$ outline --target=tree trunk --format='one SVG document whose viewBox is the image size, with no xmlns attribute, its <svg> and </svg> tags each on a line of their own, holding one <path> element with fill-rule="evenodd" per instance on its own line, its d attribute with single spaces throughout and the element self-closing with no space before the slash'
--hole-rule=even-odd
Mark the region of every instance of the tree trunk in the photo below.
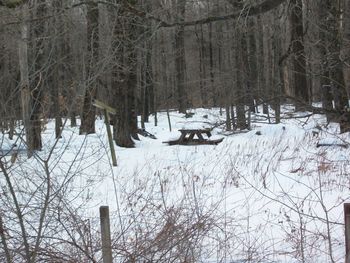
<svg viewBox="0 0 350 263">
<path fill-rule="evenodd" d="M 265 114 L 269 114 L 269 105 L 271 102 L 271 96 L 272 98 L 271 89 L 271 65 L 270 61 L 271 55 L 271 26 L 269 22 L 268 17 L 265 17 L 261 19 L 262 24 L 262 45 L 263 51 L 262 49 L 263 59 L 263 67 L 264 71 L 262 73 L 264 77 L 263 78 L 264 81 L 263 84 L 264 85 L 262 90 L 263 94 L 262 96 L 263 98 L 263 113 Z"/>
<path fill-rule="evenodd" d="M 339 122 L 344 109 L 348 107 L 348 95 L 346 91 L 345 83 L 344 70 L 343 72 L 344 64 L 341 60 L 342 35 L 341 20 L 341 11 L 339 8 L 338 1 L 324 0 L 319 8 L 321 21 L 320 30 L 320 37 L 321 41 L 320 48 L 323 57 L 322 66 L 322 98 L 323 106 L 326 111 L 328 121 L 337 121 Z M 332 98 L 334 101 L 335 110 L 333 107 Z"/>
<path fill-rule="evenodd" d="M 60 101 L 61 95 L 61 90 L 64 85 L 64 74 L 69 74 L 64 71 L 64 67 L 62 66 L 64 55 L 68 56 L 64 49 L 65 45 L 60 30 L 64 28 L 64 26 L 60 16 L 58 14 L 62 8 L 62 0 L 56 0 L 52 2 L 54 8 L 53 13 L 55 16 L 54 25 L 55 35 L 58 36 L 56 41 L 52 42 L 52 57 L 54 61 L 50 76 L 51 79 L 49 88 L 53 102 L 52 112 L 55 119 L 55 135 L 56 139 L 61 137 L 62 123 L 62 116 L 61 105 Z"/>
<path fill-rule="evenodd" d="M 256 103 L 259 110 L 259 106 L 260 102 L 264 100 L 264 92 L 263 92 L 265 84 L 265 67 L 263 57 L 264 51 L 263 46 L 264 40 L 261 33 L 262 29 L 261 22 L 262 24 L 261 17 L 252 18 L 254 19 L 254 29 L 255 27 L 254 34 L 255 38 L 256 54 L 255 61 L 256 59 L 257 71 L 257 99 L 258 99 Z"/>
<path fill-rule="evenodd" d="M 47 76 L 46 60 L 45 49 L 45 43 L 44 41 L 45 37 L 46 23 L 42 21 L 38 21 L 32 24 L 34 25 L 33 32 L 35 39 L 33 48 L 35 57 L 34 64 L 34 82 L 31 83 L 31 103 L 32 107 L 30 119 L 30 122 L 32 122 L 32 140 L 30 143 L 31 147 L 35 150 L 39 150 L 42 148 L 41 131 L 41 114 L 42 102 L 44 95 L 44 81 Z M 37 9 L 34 15 L 36 17 L 44 17 L 47 13 L 47 4 L 45 0 L 41 0 L 37 2 Z"/>
<path fill-rule="evenodd" d="M 272 106 L 275 112 L 275 123 L 280 123 L 281 114 L 281 110 L 280 106 L 283 87 L 283 79 L 282 68 L 279 64 L 279 61 L 282 56 L 282 43 L 280 35 L 282 30 L 279 21 L 279 13 L 274 11 L 273 16 L 273 37 L 272 41 L 273 45 L 272 47 L 273 51 L 273 59 L 272 63 L 273 73 L 273 90 L 274 96 Z"/>
<path fill-rule="evenodd" d="M 113 41 L 116 43 L 114 52 L 115 54 L 115 65 L 113 71 L 114 76 L 115 100 L 114 106 L 117 110 L 117 113 L 114 119 L 113 133 L 114 139 L 117 145 L 130 148 L 134 147 L 134 142 L 131 138 L 138 139 L 137 116 L 135 98 L 135 92 L 137 84 L 137 76 L 136 51 L 135 44 L 137 40 L 137 34 L 135 25 L 133 20 L 127 20 L 117 19 L 118 24 L 114 28 L 114 34 L 123 45 L 122 48 L 117 41 Z"/>
<path fill-rule="evenodd" d="M 35 150 L 40 150 L 42 146 L 41 143 L 40 121 L 38 121 L 39 116 L 37 114 L 39 109 L 39 105 L 34 105 L 40 101 L 34 99 L 36 99 L 38 95 L 38 91 L 34 91 L 32 94 L 29 78 L 28 55 L 28 37 L 29 31 L 27 23 L 24 21 L 28 19 L 28 6 L 24 5 L 22 8 L 23 14 L 23 22 L 21 28 L 21 38 L 19 44 L 19 60 L 21 80 L 21 96 L 22 114 L 25 131 L 28 150 L 28 157 L 32 156 Z M 40 80 L 37 84 L 40 85 Z M 37 125 L 39 125 L 39 130 L 38 128 Z"/>
<path fill-rule="evenodd" d="M 131 133 L 129 125 L 129 116 L 128 109 L 129 107 L 127 89 L 127 84 L 129 81 L 128 79 L 124 79 L 123 82 L 119 82 L 115 83 L 115 87 L 116 91 L 115 96 L 115 106 L 117 113 L 114 118 L 113 132 L 113 136 L 115 141 L 118 146 L 130 148 L 134 147 L 134 143 L 131 137 Z M 130 76 L 125 76 L 128 77 Z"/>
<path fill-rule="evenodd" d="M 97 77 L 93 69 L 98 60 L 99 40 L 99 12 L 98 5 L 95 1 L 90 1 L 87 6 L 87 47 L 88 57 L 86 67 L 86 87 L 83 104 L 81 119 L 80 134 L 90 134 L 95 133 L 95 120 L 96 110 L 92 103 L 96 96 L 97 92 L 96 81 Z"/>
<path fill-rule="evenodd" d="M 185 51 L 184 26 L 176 26 L 175 33 L 175 71 L 176 77 L 177 93 L 178 105 L 180 113 L 186 113 L 187 107 L 187 99 L 185 83 L 186 77 Z M 185 20 L 186 0 L 178 0 L 177 5 L 177 21 L 181 23 L 181 22 Z"/>
<path fill-rule="evenodd" d="M 302 0 L 291 0 L 292 11 L 291 12 L 291 34 L 292 36 L 291 41 L 292 59 L 294 75 L 294 88 L 295 96 L 297 101 L 296 105 L 297 109 L 301 110 L 305 109 L 306 104 L 309 104 L 310 100 L 310 94 L 309 89 L 307 84 L 306 71 L 306 64 L 304 42 L 304 37 L 303 14 L 303 9 Z"/>
<path fill-rule="evenodd" d="M 255 24 L 253 18 L 250 18 L 248 24 L 249 26 L 247 34 L 247 46 L 248 46 L 247 50 L 249 66 L 249 74 L 250 86 L 251 94 L 249 94 L 250 98 L 250 111 L 255 113 L 256 111 L 255 102 L 258 96 L 258 68 L 257 61 L 258 51 L 256 45 L 257 41 L 256 38 L 255 29 L 254 31 Z"/>
<path fill-rule="evenodd" d="M 348 0 L 344 0 L 343 3 L 344 3 L 343 24 L 343 28 L 342 49 L 342 57 L 344 58 L 343 65 L 344 76 L 346 88 L 346 91 L 348 95 L 349 98 L 350 96 L 350 1 Z"/>
<path fill-rule="evenodd" d="M 213 31 L 212 27 L 212 23 L 211 22 L 208 26 L 209 44 L 209 62 L 210 80 L 210 91 L 212 98 L 212 105 L 210 106 L 216 107 L 217 105 L 217 98 L 215 86 L 215 82 L 214 63 L 214 53 L 213 48 L 214 50 L 213 43 L 213 39 L 212 35 Z"/>
<path fill-rule="evenodd" d="M 334 119 L 334 114 L 330 114 L 333 109 L 333 106 L 330 82 L 329 59 L 328 60 L 329 52 L 329 36 L 327 33 L 328 27 L 330 26 L 328 18 L 329 14 L 328 11 L 330 7 L 329 4 L 330 4 L 329 0 L 322 0 L 318 8 L 318 21 L 320 21 L 319 29 L 319 34 L 320 42 L 318 46 L 321 56 L 321 92 L 322 106 L 326 111 L 327 121 Z"/>
<path fill-rule="evenodd" d="M 208 107 L 208 91 L 206 77 L 206 69 L 205 56 L 206 52 L 204 40 L 203 25 L 200 25 L 200 37 L 198 38 L 199 46 L 199 67 L 200 75 L 199 73 L 200 81 L 200 85 L 201 99 L 202 107 Z"/>
<path fill-rule="evenodd" d="M 243 59 L 244 54 L 242 54 L 243 50 L 242 49 L 242 43 L 246 41 L 241 33 L 242 32 L 238 32 L 236 36 L 237 39 L 239 39 L 236 50 L 237 50 L 236 55 L 236 65 L 235 63 L 236 71 L 237 84 L 236 91 L 236 99 L 235 97 L 236 105 L 237 127 L 238 129 L 243 130 L 247 128 L 247 125 L 245 111 L 245 103 L 244 105 L 245 97 L 245 85 L 244 81 L 245 79 L 243 75 L 242 69 L 244 68 L 243 63 L 244 65 L 244 57 Z"/>
<path fill-rule="evenodd" d="M 348 98 L 345 86 L 343 67 L 343 61 L 341 61 L 341 45 L 342 41 L 341 22 L 341 10 L 338 1 L 331 1 L 330 6 L 330 15 L 328 20 L 330 24 L 328 30 L 332 28 L 333 34 L 331 41 L 330 48 L 329 65 L 331 69 L 330 72 L 331 84 L 333 92 L 334 101 L 334 105 L 337 112 L 341 113 L 344 109 L 348 107 Z"/>
</svg>

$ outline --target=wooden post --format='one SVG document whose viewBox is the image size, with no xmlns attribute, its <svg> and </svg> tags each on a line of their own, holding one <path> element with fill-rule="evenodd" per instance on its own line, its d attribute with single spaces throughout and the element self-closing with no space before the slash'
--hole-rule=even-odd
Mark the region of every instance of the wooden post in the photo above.
<svg viewBox="0 0 350 263">
<path fill-rule="evenodd" d="M 109 207 L 107 206 L 101 206 L 100 209 L 100 219 L 101 231 L 102 251 L 103 263 L 112 263 L 113 260 L 112 256 L 111 241 L 110 226 L 109 213 Z"/>
<path fill-rule="evenodd" d="M 93 103 L 94 106 L 98 108 L 103 110 L 104 114 L 105 122 L 108 138 L 110 149 L 111 150 L 112 162 L 113 166 L 117 166 L 116 154 L 115 153 L 114 144 L 110 127 L 109 113 L 110 114 L 116 115 L 116 110 L 113 108 L 109 106 L 98 100 L 94 100 Z"/>
<path fill-rule="evenodd" d="M 116 154 L 115 153 L 114 144 L 112 136 L 112 134 L 110 126 L 109 114 L 107 110 L 105 109 L 104 108 L 104 113 L 105 121 L 107 132 L 109 144 L 111 152 L 113 166 L 117 166 Z"/>
<path fill-rule="evenodd" d="M 344 212 L 345 230 L 345 244 L 346 252 L 345 263 L 350 263 L 350 203 L 344 203 Z"/>
</svg>

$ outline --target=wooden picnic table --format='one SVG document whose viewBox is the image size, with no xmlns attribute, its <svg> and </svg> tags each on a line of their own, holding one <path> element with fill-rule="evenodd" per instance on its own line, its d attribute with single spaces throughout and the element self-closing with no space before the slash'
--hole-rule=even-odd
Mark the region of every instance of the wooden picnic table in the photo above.
<svg viewBox="0 0 350 263">
<path fill-rule="evenodd" d="M 210 140 L 211 134 L 211 130 L 209 129 L 180 129 L 181 135 L 178 139 L 165 142 L 171 145 L 193 145 L 212 144 L 216 145 L 221 142 L 222 142 L 223 138 L 218 139 L 214 140 Z"/>
</svg>

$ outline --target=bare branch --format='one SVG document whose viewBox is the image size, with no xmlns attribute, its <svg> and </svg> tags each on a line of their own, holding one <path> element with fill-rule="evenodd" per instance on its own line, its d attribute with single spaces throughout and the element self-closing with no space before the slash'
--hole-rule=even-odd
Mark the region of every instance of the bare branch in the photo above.
<svg viewBox="0 0 350 263">
<path fill-rule="evenodd" d="M 24 3 L 28 1 L 25 0 L 0 0 L 0 6 L 3 6 L 9 8 L 15 8 L 19 6 L 20 5 L 24 4 Z"/>
<path fill-rule="evenodd" d="M 241 17 L 246 17 L 253 16 L 265 13 L 270 11 L 276 8 L 287 1 L 285 0 L 267 0 L 255 6 L 247 6 L 242 10 L 227 15 L 219 16 L 213 16 L 198 20 L 181 22 L 169 23 L 158 18 L 144 11 L 139 10 L 125 1 L 123 1 L 124 6 L 131 12 L 139 16 L 154 20 L 159 23 L 158 27 L 164 27 L 187 26 L 193 26 L 201 24 L 206 24 L 219 21 L 224 21 Z M 105 1 L 99 1 L 100 4 Z"/>
</svg>

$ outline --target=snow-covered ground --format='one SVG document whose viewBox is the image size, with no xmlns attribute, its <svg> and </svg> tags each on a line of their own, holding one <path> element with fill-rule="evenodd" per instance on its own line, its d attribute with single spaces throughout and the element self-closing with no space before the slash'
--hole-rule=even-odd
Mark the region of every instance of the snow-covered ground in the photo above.
<svg viewBox="0 0 350 263">
<path fill-rule="evenodd" d="M 172 128 L 170 133 L 166 113 L 158 113 L 158 126 L 154 127 L 153 118 L 146 126 L 146 130 L 156 136 L 156 140 L 140 136 L 140 141 L 136 141 L 136 147 L 131 149 L 116 147 L 118 167 L 112 167 L 105 126 L 103 120 L 96 120 L 96 134 L 86 136 L 78 135 L 78 128 L 70 128 L 67 122 L 61 139 L 55 145 L 54 122 L 49 122 L 43 134 L 44 150 L 37 156 L 45 160 L 52 153 L 49 169 L 55 185 L 67 187 L 66 197 L 83 218 L 97 222 L 99 205 L 109 205 L 111 215 L 113 238 L 116 248 L 123 242 L 123 249 L 129 251 L 114 250 L 115 254 L 142 253 L 141 262 L 151 262 L 160 257 L 161 249 L 160 243 L 171 248 L 172 254 L 180 250 L 180 240 L 191 252 L 192 257 L 200 262 L 344 262 L 344 249 L 343 203 L 349 200 L 350 176 L 349 148 L 335 146 L 316 147 L 318 143 L 350 143 L 349 134 L 339 135 L 337 124 L 326 125 L 325 117 L 320 115 L 309 116 L 305 113 L 292 114 L 286 105 L 281 124 L 268 124 L 264 115 L 252 116 L 252 130 L 244 133 L 229 134 L 220 123 L 224 121 L 224 113 L 221 117 L 218 109 L 193 109 L 194 117 L 187 118 L 175 112 L 170 112 Z M 178 137 L 182 127 L 209 127 L 217 126 L 213 131 L 214 138 L 225 137 L 220 145 L 181 146 L 169 146 L 163 142 Z M 27 158 L 21 151 L 11 171 L 20 174 L 26 171 L 40 170 L 42 161 Z M 12 143 L 4 136 L 1 149 L 9 148 Z M 170 240 L 177 240 L 179 244 L 172 244 Z M 183 258 L 174 262 L 186 262 Z M 18 141 L 17 148 L 23 147 Z M 98 229 L 98 223 L 92 227 Z"/>
</svg>

